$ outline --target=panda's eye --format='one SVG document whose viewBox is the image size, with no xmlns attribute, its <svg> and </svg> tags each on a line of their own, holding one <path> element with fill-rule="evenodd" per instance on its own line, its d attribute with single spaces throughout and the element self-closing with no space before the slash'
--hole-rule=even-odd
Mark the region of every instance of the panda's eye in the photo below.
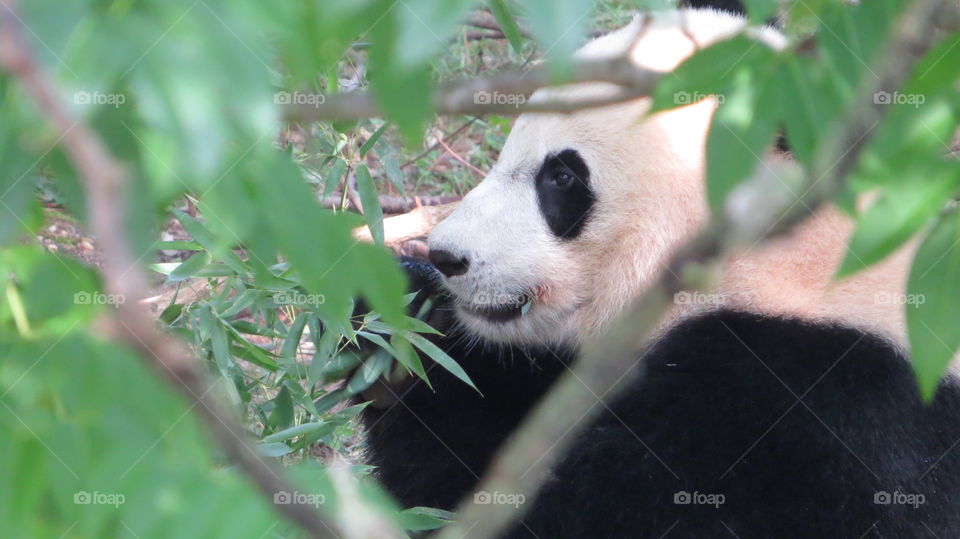
<svg viewBox="0 0 960 539">
<path fill-rule="evenodd" d="M 552 178 L 554 184 L 558 187 L 565 187 L 571 184 L 574 179 L 574 175 L 568 171 L 562 170 L 554 174 Z"/>
</svg>

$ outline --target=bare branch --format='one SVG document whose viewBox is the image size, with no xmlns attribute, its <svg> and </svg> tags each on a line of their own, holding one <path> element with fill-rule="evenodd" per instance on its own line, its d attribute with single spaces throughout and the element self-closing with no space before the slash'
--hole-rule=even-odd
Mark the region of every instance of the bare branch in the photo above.
<svg viewBox="0 0 960 539">
<path fill-rule="evenodd" d="M 577 363 L 551 389 L 502 448 L 477 491 L 504 492 L 526 496 L 529 507 L 548 470 L 558 462 L 580 430 L 602 407 L 596 405 L 596 395 L 607 393 L 608 398 L 616 398 L 618 379 L 630 370 L 653 329 L 671 304 L 674 294 L 683 290 L 703 288 L 707 284 L 704 276 L 717 273 L 727 254 L 737 247 L 787 230 L 834 196 L 855 164 L 873 129 L 887 108 L 874 103 L 873 94 L 877 91 L 892 91 L 899 88 L 922 53 L 929 49 L 935 36 L 928 30 L 949 5 L 947 1 L 915 0 L 898 23 L 882 62 L 880 83 L 874 86 L 864 85 L 860 101 L 854 105 L 826 143 L 807 179 L 807 194 L 789 208 L 790 200 L 766 215 L 764 222 L 742 215 L 722 214 L 672 259 L 658 281 L 623 313 L 604 336 L 586 344 Z M 461 538 L 469 532 L 471 538 L 496 537 L 522 514 L 522 510 L 506 504 L 474 504 L 470 495 L 458 507 L 459 520 L 441 532 L 440 538 Z M 768 193 L 774 183 L 761 177 L 747 182 L 740 196 L 777 200 Z M 770 228 L 780 215 L 785 215 L 780 225 Z M 643 364 L 639 363 L 638 376 L 644 376 Z"/>
<path fill-rule="evenodd" d="M 568 83 L 593 82 L 609 82 L 622 87 L 616 94 L 604 98 L 554 99 L 533 103 L 514 104 L 498 103 L 483 103 L 477 96 L 495 93 L 528 96 L 536 90 L 555 83 L 546 68 L 541 66 L 526 70 L 509 71 L 483 79 L 467 80 L 442 84 L 435 91 L 432 99 L 434 110 L 440 114 L 456 115 L 465 114 L 491 114 L 516 115 L 527 112 L 569 112 L 618 103 L 649 95 L 662 74 L 636 65 L 624 56 L 611 59 L 574 62 Z M 285 117 L 291 121 L 303 122 L 338 119 L 357 119 L 380 116 L 382 112 L 371 94 L 357 92 L 325 96 L 322 104 L 283 104 Z"/>
<path fill-rule="evenodd" d="M 275 492 L 295 490 L 282 475 L 258 455 L 241 423 L 216 400 L 209 390 L 211 385 L 199 368 L 196 360 L 182 344 L 159 331 L 155 321 L 138 302 L 148 287 L 128 240 L 125 211 L 129 184 L 126 169 L 114 159 L 98 136 L 81 122 L 76 122 L 57 98 L 53 86 L 34 59 L 28 43 L 24 38 L 21 19 L 16 15 L 15 0 L 0 0 L 0 66 L 19 81 L 48 123 L 59 132 L 63 146 L 83 181 L 92 232 L 96 235 L 103 254 L 103 278 L 108 291 L 126 298 L 118 307 L 110 319 L 110 329 L 117 339 L 132 348 L 190 402 L 197 402 L 195 408 L 216 441 L 228 456 L 272 503 Z M 311 506 L 302 504 L 277 504 L 275 508 L 315 537 L 335 537 L 332 523 L 327 523 Z"/>
<path fill-rule="evenodd" d="M 402 243 L 410 240 L 427 236 L 434 227 L 454 211 L 459 202 L 453 202 L 446 204 L 419 207 L 407 213 L 386 218 L 383 222 L 384 232 L 384 244 L 390 247 L 395 247 Z M 373 240 L 368 228 L 364 226 L 354 230 L 354 237 L 363 241 L 372 242 Z"/>
<path fill-rule="evenodd" d="M 389 215 L 405 214 L 420 207 L 437 206 L 445 205 L 456 202 L 462 199 L 462 196 L 456 195 L 442 195 L 405 198 L 392 196 L 380 195 L 379 200 L 383 213 Z M 324 208 L 333 209 L 338 209 L 341 207 L 342 193 L 338 192 L 334 192 L 334 194 L 322 199 L 321 204 Z"/>
</svg>

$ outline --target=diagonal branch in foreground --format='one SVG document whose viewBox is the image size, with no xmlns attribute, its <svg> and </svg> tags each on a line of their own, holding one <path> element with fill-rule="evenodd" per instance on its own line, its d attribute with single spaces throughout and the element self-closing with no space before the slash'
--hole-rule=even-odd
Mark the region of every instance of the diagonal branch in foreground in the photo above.
<svg viewBox="0 0 960 539">
<path fill-rule="evenodd" d="M 936 33 L 928 31 L 943 17 L 952 13 L 949 1 L 914 0 L 895 26 L 883 61 L 879 85 L 862 84 L 860 96 L 824 143 L 807 178 L 805 193 L 798 200 L 785 199 L 772 178 L 756 177 L 744 183 L 731 194 L 738 204 L 729 204 L 725 214 L 716 216 L 703 232 L 675 255 L 659 279 L 613 323 L 607 334 L 586 344 L 573 368 L 559 379 L 502 448 L 476 491 L 501 492 L 526 496 L 528 509 L 550 468 L 565 454 L 575 436 L 602 407 L 596 407 L 596 395 L 607 392 L 611 399 L 626 386 L 618 381 L 636 365 L 635 378 L 645 376 L 643 364 L 635 360 L 678 291 L 706 288 L 709 275 L 717 275 L 727 254 L 740 247 L 784 232 L 831 199 L 840 190 L 866 144 L 875 125 L 883 118 L 884 107 L 874 103 L 874 92 L 899 90 L 914 64 L 932 44 Z M 522 509 L 506 504 L 475 504 L 469 495 L 458 508 L 459 521 L 441 531 L 440 538 L 496 538 L 524 513 Z M 763 201 L 777 206 L 757 217 L 758 206 L 749 201 Z M 741 208 L 739 213 L 728 208 Z"/>
<path fill-rule="evenodd" d="M 63 146 L 83 181 L 91 227 L 103 252 L 103 279 L 109 292 L 125 298 L 110 318 L 110 328 L 116 339 L 132 348 L 190 402 L 197 402 L 195 409 L 221 448 L 272 503 L 275 492 L 296 490 L 282 475 L 258 455 L 242 425 L 209 392 L 209 382 L 199 369 L 195 359 L 182 344 L 161 332 L 153 318 L 136 302 L 148 288 L 126 234 L 125 214 L 128 180 L 126 172 L 95 133 L 84 125 L 73 120 L 55 94 L 53 87 L 33 57 L 28 43 L 23 36 L 23 23 L 16 13 L 15 0 L 0 0 L 0 66 L 19 81 L 48 123 L 60 134 Z M 315 537 L 335 537 L 332 524 L 328 523 L 308 504 L 278 504 L 276 509 Z"/>
</svg>

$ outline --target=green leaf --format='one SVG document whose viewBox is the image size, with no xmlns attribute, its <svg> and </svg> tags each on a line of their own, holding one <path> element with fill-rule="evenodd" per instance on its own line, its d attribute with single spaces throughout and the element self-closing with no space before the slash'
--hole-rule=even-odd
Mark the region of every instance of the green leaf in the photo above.
<svg viewBox="0 0 960 539">
<path fill-rule="evenodd" d="M 364 215 L 369 229 L 374 240 L 378 245 L 382 245 L 384 240 L 383 221 L 383 214 L 376 188 L 372 179 L 366 166 L 361 164 L 357 167 L 356 171 L 357 187 L 363 208 Z"/>
<path fill-rule="evenodd" d="M 74 331 L 34 342 L 13 341 L 9 334 L 0 334 L 0 350 L 6 372 L 23 377 L 19 384 L 7 384 L 0 421 L 4 435 L 0 450 L 0 493 L 16 492 L 17 496 L 0 496 L 0 506 L 5 536 L 38 537 L 73 526 L 72 535 L 87 537 L 115 536 L 120 519 L 143 537 L 244 536 L 243 529 L 267 530 L 277 521 L 273 510 L 235 468 L 215 465 L 217 452 L 186 400 L 124 347 L 101 341 L 83 327 Z M 124 494 L 123 502 L 112 505 L 74 503 L 76 493 Z M 192 515 L 193 511 L 214 512 L 232 522 Z M 300 479 L 300 469 L 285 470 Z"/>
<path fill-rule="evenodd" d="M 839 278 L 846 277 L 879 261 L 896 250 L 932 220 L 940 212 L 944 205 L 960 188 L 960 174 L 952 164 L 943 167 L 931 177 L 918 177 L 909 182 L 900 182 L 890 185 L 886 193 L 870 207 L 857 221 L 857 225 L 838 273 Z"/>
<path fill-rule="evenodd" d="M 185 250 L 198 251 L 204 249 L 199 244 L 189 241 L 160 241 L 154 245 L 155 250 Z"/>
<path fill-rule="evenodd" d="M 280 367 L 265 351 L 258 347 L 241 338 L 237 338 L 232 341 L 235 345 L 232 349 L 232 353 L 235 357 L 264 368 L 272 372 L 276 372 Z"/>
<path fill-rule="evenodd" d="M 776 80 L 750 68 L 737 71 L 733 76 L 736 86 L 734 91 L 725 95 L 725 101 L 714 115 L 707 141 L 706 157 L 707 163 L 707 186 L 708 200 L 713 208 L 721 208 L 728 194 L 743 180 L 752 174 L 761 164 L 762 158 L 767 152 L 777 128 L 776 117 L 771 113 L 776 110 L 780 98 Z"/>
<path fill-rule="evenodd" d="M 756 24 L 764 24 L 769 18 L 775 14 L 778 6 L 778 0 L 743 0 L 743 3 L 746 8 L 751 23 Z"/>
<path fill-rule="evenodd" d="M 685 60 L 673 71 L 671 76 L 663 77 L 659 80 L 652 94 L 653 102 L 650 113 L 661 111 L 698 102 L 711 95 L 724 96 L 735 89 L 737 81 L 743 84 L 742 79 L 737 79 L 736 75 L 743 70 L 754 72 L 770 69 L 775 59 L 774 53 L 766 45 L 745 37 L 738 36 L 714 44 L 694 54 Z"/>
<path fill-rule="evenodd" d="M 324 179 L 324 185 L 322 197 L 325 198 L 331 196 L 338 185 L 339 185 L 347 167 L 346 162 L 340 158 L 336 158 L 329 172 Z"/>
<path fill-rule="evenodd" d="M 230 339 L 223 325 L 219 319 L 213 316 L 211 311 L 209 322 L 211 327 L 209 327 L 211 342 L 211 347 L 217 364 L 224 376 L 228 375 L 235 367 L 231 354 L 229 352 L 229 345 Z M 210 310 L 208 308 L 203 310 Z"/>
<path fill-rule="evenodd" d="M 446 525 L 455 519 L 455 514 L 448 511 L 424 507 L 414 507 L 402 511 L 399 515 L 399 523 L 403 529 L 411 531 L 424 531 L 437 529 Z"/>
<path fill-rule="evenodd" d="M 429 66 L 439 52 L 445 50 L 448 45 L 446 40 L 458 23 L 465 18 L 473 4 L 472 0 L 407 0 L 398 4 L 380 2 L 381 6 L 386 6 L 386 11 L 371 30 L 375 44 L 370 52 L 371 72 L 371 89 L 378 103 L 397 126 L 399 131 L 410 144 L 417 144 L 422 138 L 424 125 L 432 112 L 430 75 Z"/>
<path fill-rule="evenodd" d="M 179 318 L 183 311 L 183 306 L 179 304 L 173 303 L 165 308 L 161 313 L 160 318 L 163 322 L 167 324 L 171 324 L 178 318 Z"/>
<path fill-rule="evenodd" d="M 394 356 L 400 364 L 404 366 L 409 371 L 414 373 L 430 387 L 432 388 L 422 363 L 419 357 L 413 348 L 410 342 L 400 335 L 393 335 L 391 338 L 391 343 L 395 351 Z"/>
<path fill-rule="evenodd" d="M 361 364 L 361 359 L 351 352 L 345 352 L 337 355 L 324 364 L 320 370 L 320 379 L 325 383 L 331 383 L 340 380 Z"/>
<path fill-rule="evenodd" d="M 568 74 L 573 53 L 584 41 L 591 5 L 591 0 L 572 0 L 561 2 L 550 0 L 525 0 L 523 4 L 527 20 L 535 37 L 549 57 L 549 67 L 557 80 L 565 79 Z"/>
<path fill-rule="evenodd" d="M 898 19 L 898 12 L 903 2 L 896 0 L 876 0 L 872 2 L 864 2 L 853 5 L 842 2 L 826 2 L 818 20 L 822 27 L 817 34 L 818 48 L 822 53 L 825 61 L 830 67 L 836 83 L 845 91 L 855 91 L 866 77 L 874 80 L 878 75 L 873 67 L 877 65 L 877 55 L 881 51 L 891 23 Z"/>
<path fill-rule="evenodd" d="M 277 395 L 271 402 L 273 404 L 273 408 L 267 421 L 267 425 L 274 429 L 286 429 L 293 421 L 294 417 L 293 402 L 289 391 L 284 385 Z"/>
<path fill-rule="evenodd" d="M 335 423 L 320 421 L 319 422 L 307 423 L 291 427 L 264 437 L 261 441 L 267 443 L 278 442 L 282 442 L 295 437 L 311 435 L 315 436 L 319 434 L 321 437 L 333 431 L 338 425 Z"/>
<path fill-rule="evenodd" d="M 299 171 L 289 160 L 278 158 L 273 163 L 274 172 L 271 181 L 259 185 L 259 196 L 264 207 L 269 208 L 264 215 L 271 237 L 276 238 L 290 264 L 309 293 L 322 293 L 325 301 L 317 306 L 317 311 L 332 318 L 340 317 L 351 309 L 353 298 L 362 294 L 387 320 L 400 325 L 404 320 L 401 291 L 404 285 L 403 276 L 390 254 L 381 247 L 357 242 L 352 236 L 352 230 L 357 224 L 355 215 L 337 214 L 321 208 L 315 201 L 316 195 L 300 176 Z"/>
<path fill-rule="evenodd" d="M 355 394 L 359 393 L 371 385 L 382 375 L 387 371 L 392 361 L 390 354 L 384 350 L 378 350 L 365 360 L 364 360 L 360 368 L 351 377 L 346 387 L 347 391 L 351 394 Z"/>
<path fill-rule="evenodd" d="M 328 393 L 324 395 L 315 401 L 315 406 L 318 413 L 324 413 L 338 404 L 351 397 L 352 395 L 345 387 Z"/>
<path fill-rule="evenodd" d="M 402 70 L 400 66 L 392 64 L 390 58 L 384 58 L 379 60 L 387 65 L 382 65 L 371 76 L 371 90 L 378 103 L 390 119 L 396 123 L 399 131 L 411 147 L 419 143 L 423 136 L 423 129 L 432 112 L 430 75 L 426 64 Z M 376 65 L 377 57 L 374 55 L 371 61 Z"/>
<path fill-rule="evenodd" d="M 200 252 L 192 255 L 187 259 L 178 265 L 171 272 L 168 277 L 168 282 L 179 282 L 194 276 L 210 263 L 211 259 L 210 254 L 206 252 Z"/>
<path fill-rule="evenodd" d="M 186 232 L 198 243 L 216 256 L 221 259 L 235 271 L 242 274 L 250 271 L 250 268 L 233 251 L 228 248 L 224 248 L 221 243 L 213 233 L 200 221 L 186 213 L 174 208 L 171 211 L 181 224 Z"/>
<path fill-rule="evenodd" d="M 365 157 L 376 144 L 390 124 L 389 122 L 385 122 L 362 144 L 359 150 L 360 158 Z"/>
<path fill-rule="evenodd" d="M 929 100 L 937 94 L 956 91 L 954 86 L 960 77 L 960 32 L 955 32 L 944 39 L 930 50 L 913 69 L 913 75 L 904 88 L 904 93 L 922 94 Z"/>
<path fill-rule="evenodd" d="M 398 5 L 390 11 L 389 15 L 395 25 L 393 29 L 396 33 L 391 44 L 394 62 L 403 68 L 416 68 L 434 59 L 437 54 L 447 49 L 448 45 L 446 40 L 458 23 L 466 17 L 473 4 L 473 0 L 404 0 L 403 4 Z"/>
<path fill-rule="evenodd" d="M 960 315 L 960 251 L 957 247 L 960 242 L 960 211 L 945 216 L 929 233 L 918 250 L 911 269 L 907 287 L 907 299 L 912 301 L 907 301 L 907 324 L 913 365 L 922 395 L 927 400 L 932 399 L 939 381 L 960 346 L 960 333 L 956 328 Z"/>
<path fill-rule="evenodd" d="M 501 30 L 508 41 L 515 54 L 522 54 L 522 34 L 512 13 L 505 0 L 488 0 L 488 4 Z"/>
<path fill-rule="evenodd" d="M 841 97 L 835 93 L 834 88 L 821 66 L 812 59 L 790 55 L 783 58 L 779 73 L 773 77 L 782 82 L 778 87 L 782 99 L 779 114 L 783 120 L 787 139 L 791 150 L 797 159 L 808 167 L 812 166 L 817 144 L 820 140 L 825 126 L 829 126 L 840 110 Z"/>
<path fill-rule="evenodd" d="M 449 372 L 474 389 L 480 392 L 466 373 L 461 366 L 441 349 L 425 338 L 419 335 L 407 331 L 402 334 L 408 341 Z"/>
<path fill-rule="evenodd" d="M 257 452 L 266 457 L 280 457 L 294 451 L 288 445 L 281 443 L 262 443 L 256 445 Z"/>
<path fill-rule="evenodd" d="M 404 173 L 397 158 L 397 153 L 394 149 L 387 145 L 381 145 L 376 151 L 377 157 L 389 181 L 399 193 L 404 193 L 406 190 Z"/>
<path fill-rule="evenodd" d="M 308 370 L 308 380 L 310 384 L 314 384 L 324 379 L 329 380 L 325 375 L 323 369 L 327 367 L 335 360 L 334 355 L 341 339 L 341 335 L 337 332 L 328 329 L 324 329 L 316 345 L 316 352 L 311 360 L 310 366 Z M 313 334 L 314 338 L 319 331 Z M 341 376 L 335 379 L 343 378 Z"/>
<path fill-rule="evenodd" d="M 357 335 L 379 346 L 394 356 L 396 356 L 397 352 L 381 335 L 365 331 L 358 331 Z"/>
<path fill-rule="evenodd" d="M 40 213 L 34 194 L 34 176 L 38 172 L 32 169 L 36 164 L 36 157 L 22 148 L 18 140 L 18 131 L 16 123 L 5 121 L 0 127 L 0 169 L 3 173 L 0 177 L 0 226 L 0 244 L 5 244 L 16 238 L 18 234 L 30 231 L 41 224 L 36 217 L 29 217 L 27 212 Z M 0 108 L 0 114 L 5 118 L 10 118 L 9 105 Z"/>
<path fill-rule="evenodd" d="M 291 325 L 282 345 L 280 355 L 281 359 L 288 361 L 292 366 L 296 361 L 296 353 L 300 343 L 302 335 L 308 319 L 309 315 L 305 313 L 301 313 L 294 321 Z"/>
</svg>

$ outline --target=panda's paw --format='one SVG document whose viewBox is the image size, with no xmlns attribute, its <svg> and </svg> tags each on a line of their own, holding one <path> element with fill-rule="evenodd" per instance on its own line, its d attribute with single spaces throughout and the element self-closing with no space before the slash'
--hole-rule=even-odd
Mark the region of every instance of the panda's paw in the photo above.
<svg viewBox="0 0 960 539">
<path fill-rule="evenodd" d="M 399 264 L 406 274 L 410 283 L 409 292 L 417 294 L 408 306 L 408 316 L 418 316 L 439 331 L 445 332 L 452 322 L 452 300 L 443 285 L 440 271 L 428 261 L 420 258 L 401 256 L 399 260 Z"/>
<path fill-rule="evenodd" d="M 440 271 L 425 259 L 407 256 L 402 256 L 398 258 L 400 265 L 407 275 L 410 282 L 410 292 L 423 291 L 430 295 L 435 295 L 442 292 L 442 284 Z"/>
</svg>

